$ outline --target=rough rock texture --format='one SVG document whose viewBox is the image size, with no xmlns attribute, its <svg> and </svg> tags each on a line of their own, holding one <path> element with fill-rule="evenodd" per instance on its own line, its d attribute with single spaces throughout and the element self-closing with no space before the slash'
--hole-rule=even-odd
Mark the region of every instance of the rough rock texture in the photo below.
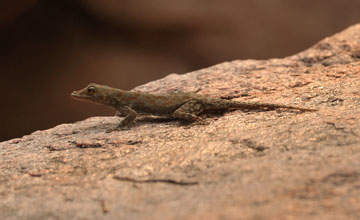
<svg viewBox="0 0 360 220">
<path fill-rule="evenodd" d="M 233 97 L 237 100 L 259 101 L 319 108 L 319 112 L 301 113 L 285 111 L 248 112 L 236 111 L 206 115 L 209 125 L 190 125 L 179 121 L 153 117 L 140 117 L 132 130 L 106 133 L 107 129 L 115 126 L 119 119 L 112 117 L 95 117 L 72 124 L 64 124 L 48 130 L 35 132 L 30 135 L 0 143 L 0 219 L 208 219 L 360 219 L 360 24 L 351 27 L 341 33 L 325 39 L 309 49 L 291 57 L 261 61 L 250 60 L 229 62 L 183 75 L 172 74 L 165 78 L 136 88 L 138 90 L 156 93 L 162 93 L 177 89 L 224 97 Z"/>
</svg>

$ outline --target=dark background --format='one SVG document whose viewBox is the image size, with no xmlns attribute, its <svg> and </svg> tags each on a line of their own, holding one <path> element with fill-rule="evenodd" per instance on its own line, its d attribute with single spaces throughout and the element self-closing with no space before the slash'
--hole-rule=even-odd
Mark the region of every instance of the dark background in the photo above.
<svg viewBox="0 0 360 220">
<path fill-rule="evenodd" d="M 125 89 L 130 89 L 136 86 L 172 73 L 184 73 L 226 61 L 238 59 L 265 59 L 291 55 L 307 48 L 324 38 L 360 21 L 360 0 L 314 0 L 310 1 L 298 0 L 243 0 L 209 0 L 205 1 L 173 0 L 53 0 L 46 1 L 33 0 L 0 0 L 0 35 L 1 107 L 0 118 L 1 122 L 0 141 L 24 135 L 39 129 L 45 129 L 64 122 L 72 122 L 96 115 L 112 115 L 114 111 L 89 103 L 84 103 L 72 100 L 69 95 L 72 91 L 85 87 L 90 81 Z"/>
</svg>

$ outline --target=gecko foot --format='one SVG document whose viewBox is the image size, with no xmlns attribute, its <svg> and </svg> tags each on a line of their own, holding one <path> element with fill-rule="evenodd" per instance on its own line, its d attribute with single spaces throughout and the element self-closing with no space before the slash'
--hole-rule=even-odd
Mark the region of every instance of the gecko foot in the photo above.
<svg viewBox="0 0 360 220">
<path fill-rule="evenodd" d="M 204 119 L 199 117 L 195 120 L 197 121 L 191 122 L 187 122 L 189 123 L 188 126 L 190 127 L 200 125 L 209 125 L 210 123 Z"/>
<path fill-rule="evenodd" d="M 105 133 L 109 133 L 117 131 L 119 131 L 119 129 L 115 128 L 110 128 L 112 129 L 107 129 L 106 128 Z"/>
<path fill-rule="evenodd" d="M 211 124 L 207 121 L 201 118 L 197 119 L 194 123 L 193 121 L 192 125 L 207 125 Z"/>
<path fill-rule="evenodd" d="M 130 126 L 128 125 L 119 124 L 116 128 L 118 130 L 130 130 Z"/>
<path fill-rule="evenodd" d="M 130 130 L 130 127 L 128 126 L 119 126 L 121 125 L 118 126 L 114 128 L 113 128 L 108 129 L 104 132 L 109 133 L 117 131 Z"/>
</svg>

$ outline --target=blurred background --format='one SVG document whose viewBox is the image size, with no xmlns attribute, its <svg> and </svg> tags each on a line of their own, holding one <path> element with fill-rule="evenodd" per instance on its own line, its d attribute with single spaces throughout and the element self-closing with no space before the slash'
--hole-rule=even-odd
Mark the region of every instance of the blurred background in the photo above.
<svg viewBox="0 0 360 220">
<path fill-rule="evenodd" d="M 0 0 L 0 66 L 1 76 L 0 141 L 24 135 L 36 130 L 49 128 L 61 123 L 74 122 L 91 116 L 104 115 L 113 115 L 114 111 L 104 107 L 72 100 L 69 95 L 72 91 L 85 87 L 90 81 L 125 89 L 131 89 L 136 86 L 165 76 L 171 73 L 184 73 L 226 61 L 238 59 L 264 59 L 288 56 L 308 48 L 323 38 L 340 31 L 360 21 L 360 0 L 314 0 L 310 1 L 298 0 L 196 0 L 53 0 L 49 1 L 33 0 Z"/>
</svg>

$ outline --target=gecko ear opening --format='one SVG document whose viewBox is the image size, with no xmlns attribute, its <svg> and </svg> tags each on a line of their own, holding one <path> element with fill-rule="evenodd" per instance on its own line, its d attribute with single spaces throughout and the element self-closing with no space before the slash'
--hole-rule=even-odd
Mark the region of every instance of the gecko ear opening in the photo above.
<svg viewBox="0 0 360 220">
<path fill-rule="evenodd" d="M 93 95 L 94 94 L 96 89 L 95 88 L 94 86 L 91 86 L 87 88 L 87 91 L 89 95 Z"/>
</svg>

